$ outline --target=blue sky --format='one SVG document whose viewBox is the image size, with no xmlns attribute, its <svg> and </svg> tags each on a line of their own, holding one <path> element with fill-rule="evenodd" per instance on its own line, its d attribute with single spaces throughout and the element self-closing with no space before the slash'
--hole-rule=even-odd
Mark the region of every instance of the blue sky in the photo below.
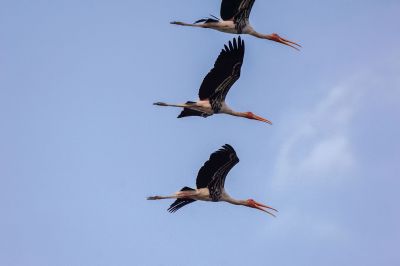
<svg viewBox="0 0 400 266">
<path fill-rule="evenodd" d="M 273 120 L 273 126 L 244 119 L 223 116 L 177 119 L 178 110 L 152 107 L 154 101 L 182 102 L 196 99 L 198 87 L 222 48 L 234 36 L 208 30 L 182 28 L 167 24 L 172 20 L 194 21 L 211 13 L 219 15 L 219 1 L 75 1 L 29 1 L 16 0 L 0 2 L 0 180 L 0 264 L 12 266 L 41 265 L 327 265 L 400 265 L 400 221 L 399 195 L 400 127 L 400 38 L 398 33 L 400 1 L 371 1 L 256 1 L 251 17 L 252 25 L 262 33 L 276 32 L 303 45 L 301 52 L 266 41 L 244 36 L 247 48 L 241 78 L 233 87 L 227 99 L 229 105 L 240 111 L 252 111 Z M 144 197 L 154 194 L 169 194 L 186 185 L 194 187 L 197 171 L 212 152 L 225 143 L 233 144 L 241 161 L 227 177 L 226 190 L 236 198 L 253 198 L 280 209 L 276 220 L 256 210 L 219 203 L 195 203 L 172 215 L 165 211 L 171 202 L 148 202 Z"/>
</svg>

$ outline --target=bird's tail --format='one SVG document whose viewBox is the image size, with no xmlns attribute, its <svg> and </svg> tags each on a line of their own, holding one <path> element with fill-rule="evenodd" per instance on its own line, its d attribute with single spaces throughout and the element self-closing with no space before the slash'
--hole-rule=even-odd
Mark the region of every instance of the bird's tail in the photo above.
<svg viewBox="0 0 400 266">
<path fill-rule="evenodd" d="M 189 187 L 184 187 L 176 194 L 180 195 L 181 198 L 179 198 L 172 203 L 168 209 L 169 212 L 172 213 L 176 212 L 178 210 L 184 206 L 193 202 L 197 200 L 195 200 L 190 198 L 184 198 L 190 196 L 190 194 L 194 194 L 192 193 L 196 190 Z"/>
<path fill-rule="evenodd" d="M 209 116 L 208 114 L 204 113 L 203 112 L 188 108 L 184 108 L 182 112 L 181 112 L 177 118 L 181 118 L 191 116 L 198 116 L 205 117 Z M 188 104 L 195 104 L 195 102 L 193 102 L 189 101 L 185 103 Z"/>
</svg>

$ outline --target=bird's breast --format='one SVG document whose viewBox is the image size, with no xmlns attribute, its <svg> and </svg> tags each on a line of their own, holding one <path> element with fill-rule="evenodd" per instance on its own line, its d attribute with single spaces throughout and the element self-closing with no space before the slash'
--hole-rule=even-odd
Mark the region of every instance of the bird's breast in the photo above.
<svg viewBox="0 0 400 266">
<path fill-rule="evenodd" d="M 249 33 L 254 32 L 254 30 L 252 26 L 251 26 L 248 22 L 242 30 L 242 33 L 245 34 L 251 34 Z"/>
<path fill-rule="evenodd" d="M 229 201 L 231 198 L 229 194 L 225 191 L 225 188 L 222 192 L 221 197 L 221 201 Z"/>
<path fill-rule="evenodd" d="M 220 109 L 220 113 L 230 114 L 234 111 L 224 102 L 223 102 Z"/>
</svg>

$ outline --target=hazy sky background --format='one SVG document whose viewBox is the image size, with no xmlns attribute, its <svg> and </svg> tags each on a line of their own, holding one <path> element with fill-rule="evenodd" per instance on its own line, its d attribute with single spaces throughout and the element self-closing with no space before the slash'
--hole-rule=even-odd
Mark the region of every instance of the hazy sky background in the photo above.
<svg viewBox="0 0 400 266">
<path fill-rule="evenodd" d="M 0 0 L 0 265 L 16 266 L 101 265 L 195 265 L 281 265 L 288 266 L 329 265 L 400 266 L 400 193 L 400 117 L 400 0 L 256 1 L 251 17 L 252 25 L 262 33 L 276 32 L 303 45 L 301 52 L 271 42 L 244 36 L 247 48 L 241 78 L 231 90 L 226 101 L 238 111 L 252 111 L 273 121 L 273 126 L 253 121 L 226 116 L 176 119 L 179 110 L 151 106 L 154 101 L 182 102 L 196 99 L 200 83 L 213 64 L 223 45 L 235 36 L 208 30 L 185 28 L 169 25 L 170 20 L 194 21 L 210 14 L 219 15 L 219 0 L 92 1 Z M 226 181 L 227 191 L 236 198 L 252 198 L 275 207 L 280 211 L 276 219 L 256 210 L 219 203 L 215 204 L 196 202 L 171 215 L 166 211 L 171 201 L 148 202 L 145 197 L 154 194 L 169 194 L 185 186 L 194 186 L 198 170 L 211 153 L 225 143 L 233 144 L 241 161 L 231 172 Z"/>
</svg>

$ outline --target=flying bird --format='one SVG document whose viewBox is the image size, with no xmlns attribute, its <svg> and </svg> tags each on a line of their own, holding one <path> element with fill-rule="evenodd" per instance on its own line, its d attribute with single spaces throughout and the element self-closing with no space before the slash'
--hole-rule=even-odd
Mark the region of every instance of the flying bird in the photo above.
<svg viewBox="0 0 400 266">
<path fill-rule="evenodd" d="M 196 183 L 197 189 L 186 187 L 170 196 L 153 196 L 146 198 L 149 200 L 176 199 L 167 210 L 172 213 L 189 204 L 198 200 L 210 202 L 218 202 L 223 201 L 231 204 L 244 206 L 257 209 L 273 216 L 276 215 L 271 211 L 277 211 L 277 210 L 269 206 L 260 203 L 252 199 L 240 200 L 232 198 L 224 189 L 224 185 L 226 177 L 229 172 L 239 161 L 235 151 L 232 146 L 226 144 L 219 150 L 211 154 L 210 158 L 200 169 L 197 176 Z"/>
<path fill-rule="evenodd" d="M 233 42 L 229 41 L 229 44 L 224 46 L 214 65 L 214 68 L 207 74 L 202 83 L 199 90 L 199 100 L 195 102 L 193 101 L 189 101 L 183 104 L 168 104 L 164 102 L 157 102 L 153 105 L 176 107 L 184 108 L 178 117 L 179 118 L 190 116 L 194 116 L 207 117 L 216 114 L 222 113 L 244 118 L 256 120 L 272 124 L 272 122 L 251 112 L 237 112 L 231 109 L 225 102 L 226 96 L 233 84 L 239 79 L 245 51 L 245 46 L 244 41 L 239 37 L 237 41 L 234 37 Z"/>
<path fill-rule="evenodd" d="M 212 29 L 227 33 L 238 34 L 248 34 L 263 39 L 271 40 L 291 47 L 297 50 L 299 50 L 300 45 L 294 42 L 281 37 L 277 33 L 269 34 L 263 34 L 254 30 L 249 21 L 249 17 L 255 0 L 222 0 L 220 11 L 221 20 L 214 16 L 198 20 L 192 24 L 176 21 L 171 22 L 171 24 Z"/>
</svg>

